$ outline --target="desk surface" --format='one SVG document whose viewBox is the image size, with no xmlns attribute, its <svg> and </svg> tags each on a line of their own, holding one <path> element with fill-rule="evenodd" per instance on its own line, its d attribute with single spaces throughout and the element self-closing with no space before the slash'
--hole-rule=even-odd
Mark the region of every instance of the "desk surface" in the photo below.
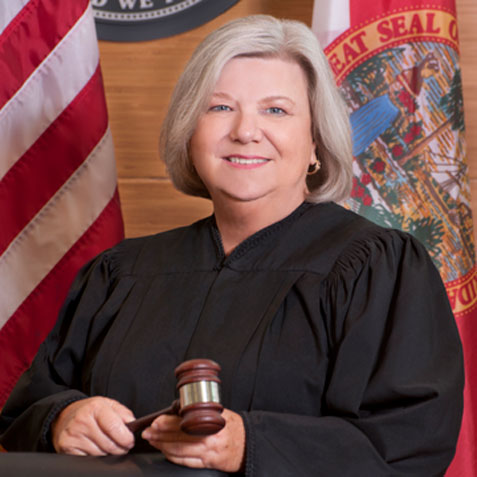
<svg viewBox="0 0 477 477">
<path fill-rule="evenodd" d="M 160 453 L 140 454 L 131 454 L 126 456 L 82 457 L 43 453 L 13 453 L 0 453 L 0 476 L 5 477 L 21 477 L 25 476 L 46 477 L 84 477 L 88 476 L 111 477 L 125 475 L 133 477 L 140 476 L 202 477 L 225 477 L 229 474 L 207 469 L 192 469 L 175 465 L 169 462 Z"/>
</svg>

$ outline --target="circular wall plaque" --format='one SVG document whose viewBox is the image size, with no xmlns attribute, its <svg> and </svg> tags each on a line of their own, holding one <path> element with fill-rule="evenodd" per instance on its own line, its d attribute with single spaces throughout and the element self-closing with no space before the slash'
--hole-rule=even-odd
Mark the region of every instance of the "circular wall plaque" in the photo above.
<svg viewBox="0 0 477 477">
<path fill-rule="evenodd" d="M 235 4 L 239 0 L 91 0 L 99 39 L 111 41 L 125 41 L 130 42 L 148 40 L 175 35 L 199 26 L 214 18 Z"/>
</svg>

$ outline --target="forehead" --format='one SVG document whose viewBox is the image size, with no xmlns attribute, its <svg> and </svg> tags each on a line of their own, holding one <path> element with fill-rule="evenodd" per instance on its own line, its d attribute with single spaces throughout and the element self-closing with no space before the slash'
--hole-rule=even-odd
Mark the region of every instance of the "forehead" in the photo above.
<svg viewBox="0 0 477 477">
<path fill-rule="evenodd" d="M 281 92 L 286 92 L 295 96 L 307 95 L 308 86 L 306 76 L 301 66 L 295 60 L 273 57 L 239 56 L 228 61 L 223 68 L 214 89 L 214 93 L 222 92 L 222 90 L 233 89 L 248 89 L 263 92 L 269 91 L 270 94 L 277 94 Z"/>
</svg>

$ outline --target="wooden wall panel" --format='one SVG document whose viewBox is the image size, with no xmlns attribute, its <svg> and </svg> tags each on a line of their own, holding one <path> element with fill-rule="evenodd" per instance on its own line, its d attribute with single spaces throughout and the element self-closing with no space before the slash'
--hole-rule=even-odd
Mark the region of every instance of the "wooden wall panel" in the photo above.
<svg viewBox="0 0 477 477">
<path fill-rule="evenodd" d="M 189 224 L 212 213 L 212 204 L 210 200 L 187 196 L 177 191 L 169 181 L 159 181 L 152 179 L 144 179 L 140 178 L 133 180 L 121 180 L 121 194 L 123 214 L 127 221 L 127 228 L 135 233 L 129 235 L 139 236 L 170 229 L 185 224 Z"/>
<path fill-rule="evenodd" d="M 462 76 L 463 82 L 465 118 L 467 134 L 467 149 L 471 179 L 477 179 L 477 139 L 476 135 L 477 131 L 477 2 L 474 0 L 459 0 L 457 3 L 458 10 L 459 32 L 460 40 Z"/>
<path fill-rule="evenodd" d="M 211 212 L 210 201 L 185 196 L 174 190 L 166 176 L 164 167 L 158 156 L 158 135 L 173 87 L 185 63 L 195 47 L 208 33 L 229 20 L 250 14 L 263 13 L 296 19 L 311 24 L 313 0 L 241 0 L 227 12 L 203 26 L 180 35 L 158 40 L 134 43 L 100 42 L 100 54 L 117 160 L 120 191 L 126 228 L 126 235 L 130 237 L 152 233 L 187 224 Z M 457 0 L 460 34 L 468 149 L 468 157 L 473 195 L 474 217 L 477 217 L 477 8 L 475 0 Z"/>
<path fill-rule="evenodd" d="M 464 100 L 465 119 L 466 127 L 467 157 L 468 164 L 472 197 L 472 208 L 474 220 L 474 238 L 477 238 L 477 123 L 477 2 L 474 0 L 457 0 L 457 6 L 461 53 L 461 60 Z"/>
</svg>

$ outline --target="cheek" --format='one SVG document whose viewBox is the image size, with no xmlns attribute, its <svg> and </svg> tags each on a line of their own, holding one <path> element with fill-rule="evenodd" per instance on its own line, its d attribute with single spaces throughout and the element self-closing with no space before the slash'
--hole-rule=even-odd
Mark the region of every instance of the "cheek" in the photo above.
<svg viewBox="0 0 477 477">
<path fill-rule="evenodd" d="M 277 143 L 279 147 L 284 155 L 293 157 L 295 161 L 302 161 L 308 165 L 310 162 L 313 156 L 315 148 L 311 135 L 305 133 L 301 127 L 288 132 L 277 137 Z"/>
<path fill-rule="evenodd" d="M 202 135 L 195 134 L 191 139 L 189 147 L 189 155 L 196 172 L 204 183 L 207 184 L 209 175 L 213 173 L 215 165 L 214 156 L 210 149 L 211 146 L 206 137 Z"/>
<path fill-rule="evenodd" d="M 206 139 L 204 135 L 200 134 L 200 131 L 196 131 L 192 137 L 189 144 L 189 153 L 193 164 L 198 165 L 201 161 L 204 155 L 206 154 L 208 147 Z"/>
<path fill-rule="evenodd" d="M 224 134 L 221 127 L 214 122 L 210 121 L 199 123 L 190 141 L 190 146 L 189 150 L 192 158 L 196 158 L 198 159 L 204 156 L 217 154 L 222 138 Z"/>
<path fill-rule="evenodd" d="M 191 161 L 193 165 L 196 165 L 196 162 L 198 154 L 199 149 L 198 146 L 197 141 L 194 137 L 190 140 L 188 148 L 188 153 Z"/>
</svg>

